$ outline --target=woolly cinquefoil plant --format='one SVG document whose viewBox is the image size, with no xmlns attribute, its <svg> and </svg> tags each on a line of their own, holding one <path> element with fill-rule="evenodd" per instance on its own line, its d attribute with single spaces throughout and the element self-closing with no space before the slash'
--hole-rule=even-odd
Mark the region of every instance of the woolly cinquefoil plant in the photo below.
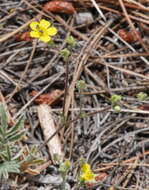
<svg viewBox="0 0 149 190">
<path fill-rule="evenodd" d="M 4 108 L 4 104 L 0 104 L 0 178 L 8 178 L 9 174 L 12 173 L 19 173 L 20 171 L 20 163 L 19 159 L 21 151 L 18 145 L 16 145 L 16 142 L 20 140 L 24 134 L 23 125 L 24 127 L 24 119 L 22 118 L 19 119 L 17 123 L 13 126 L 9 127 L 8 123 L 8 119 L 7 114 Z"/>
</svg>

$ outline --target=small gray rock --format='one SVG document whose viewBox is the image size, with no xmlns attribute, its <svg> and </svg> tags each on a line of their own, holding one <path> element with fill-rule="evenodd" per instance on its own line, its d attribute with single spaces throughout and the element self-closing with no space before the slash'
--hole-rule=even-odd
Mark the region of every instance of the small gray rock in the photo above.
<svg viewBox="0 0 149 190">
<path fill-rule="evenodd" d="M 89 12 L 81 12 L 83 13 L 78 13 L 76 16 L 76 24 L 80 25 L 83 24 L 87 24 L 93 22 L 93 17 L 91 13 Z"/>
<path fill-rule="evenodd" d="M 41 176 L 40 179 L 41 182 L 47 184 L 51 184 L 55 186 L 59 186 L 62 182 L 63 180 L 61 176 L 55 175 L 49 175 L 49 174 L 45 176 Z"/>
</svg>

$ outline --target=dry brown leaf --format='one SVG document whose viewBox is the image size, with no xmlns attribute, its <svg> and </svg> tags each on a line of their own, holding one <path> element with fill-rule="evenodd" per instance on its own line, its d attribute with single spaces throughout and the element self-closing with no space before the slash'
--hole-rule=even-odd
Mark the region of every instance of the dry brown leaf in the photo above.
<svg viewBox="0 0 149 190">
<path fill-rule="evenodd" d="M 21 166 L 21 169 L 22 171 L 31 175 L 38 175 L 44 170 L 51 164 L 51 161 L 47 161 L 47 162 L 43 164 L 38 166 L 34 169 L 30 168 L 28 164 L 25 165 L 25 162 L 24 165 Z"/>
<path fill-rule="evenodd" d="M 36 167 L 36 170 L 40 172 L 40 173 L 48 167 L 51 163 L 51 161 L 48 161 L 43 164 Z"/>
<path fill-rule="evenodd" d="M 33 41 L 33 38 L 30 37 L 30 32 L 27 31 L 27 32 L 16 34 L 15 39 L 19 41 Z"/>
<path fill-rule="evenodd" d="M 52 92 L 39 95 L 34 101 L 36 104 L 47 104 L 51 105 L 53 103 L 63 94 L 63 90 L 60 90 L 56 89 L 58 90 L 53 90 Z M 36 96 L 39 92 L 34 90 L 31 92 L 32 97 L 33 96 Z"/>
<path fill-rule="evenodd" d="M 44 12 L 45 11 L 48 11 L 56 13 L 61 13 L 72 14 L 76 11 L 75 10 L 72 4 L 72 3 L 65 1 L 58 0 L 54 0 L 54 1 L 47 2 L 43 7 Z"/>
<path fill-rule="evenodd" d="M 135 33 L 135 36 L 133 31 L 127 31 L 124 29 L 120 29 L 118 32 L 119 36 L 124 40 L 127 42 L 133 43 L 134 42 L 140 39 L 138 38 L 141 37 L 140 33 L 141 32 L 137 31 L 137 36 Z"/>
<path fill-rule="evenodd" d="M 137 107 L 137 108 L 141 110 L 149 110 L 149 105 L 148 104 L 144 104 Z"/>
<path fill-rule="evenodd" d="M 39 171 L 35 169 L 27 168 L 28 169 L 24 170 L 24 172 L 29 174 L 32 175 L 39 175 L 41 173 Z"/>
</svg>

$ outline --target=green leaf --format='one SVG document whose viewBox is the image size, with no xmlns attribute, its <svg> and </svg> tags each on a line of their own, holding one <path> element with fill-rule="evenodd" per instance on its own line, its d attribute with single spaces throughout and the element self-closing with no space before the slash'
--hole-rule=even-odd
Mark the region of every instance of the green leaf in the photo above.
<svg viewBox="0 0 149 190">
<path fill-rule="evenodd" d="M 63 48 L 60 52 L 61 57 L 62 56 L 65 61 L 67 61 L 71 53 L 66 47 L 64 50 Z"/>
<path fill-rule="evenodd" d="M 4 139 L 4 135 L 3 137 L 1 133 L 0 136 L 0 145 L 3 144 Z"/>
<path fill-rule="evenodd" d="M 11 160 L 11 153 L 9 145 L 7 147 L 7 154 L 8 160 Z"/>
<path fill-rule="evenodd" d="M 122 96 L 121 95 L 117 95 L 115 94 L 111 96 L 110 100 L 113 105 L 115 105 L 119 103 L 122 99 Z"/>
<path fill-rule="evenodd" d="M 4 131 L 2 126 L 0 124 L 0 134 L 3 138 L 4 134 Z"/>
<path fill-rule="evenodd" d="M 18 134 L 19 133 L 15 134 L 17 135 L 9 136 L 9 138 L 5 139 L 10 142 L 15 142 L 21 139 L 21 138 L 24 134 L 25 132 L 24 131 L 20 133 Z"/>
<path fill-rule="evenodd" d="M 9 160 L 8 159 L 6 151 L 4 151 L 0 153 L 0 155 L 1 159 L 5 161 L 5 160 Z"/>
<path fill-rule="evenodd" d="M 137 95 L 137 99 L 141 102 L 145 100 L 146 99 L 148 95 L 147 94 L 143 92 L 139 92 Z"/>
<path fill-rule="evenodd" d="M 86 88 L 86 84 L 84 80 L 78 80 L 76 84 L 76 87 L 80 90 L 85 90 Z"/>
<path fill-rule="evenodd" d="M 7 136 L 11 135 L 17 132 L 19 130 L 17 129 L 22 129 L 24 125 L 24 117 L 21 117 L 18 121 L 15 126 L 10 128 L 7 133 Z"/>
<path fill-rule="evenodd" d="M 69 46 L 70 44 L 71 49 L 72 48 L 76 46 L 76 41 L 74 37 L 70 35 L 66 38 L 66 42 Z"/>
<path fill-rule="evenodd" d="M 5 109 L 4 108 L 3 104 L 0 104 L 0 115 L 1 121 L 1 125 L 0 130 L 1 128 L 0 133 L 4 134 L 6 130 L 8 127 L 8 121 Z"/>
<path fill-rule="evenodd" d="M 121 111 L 121 107 L 118 105 L 114 106 L 113 108 L 116 112 L 120 112 Z"/>
<path fill-rule="evenodd" d="M 5 161 L 4 163 L 0 163 L 0 178 L 3 178 L 8 179 L 9 173 L 19 173 L 20 172 L 19 167 L 20 169 L 20 164 L 19 164 L 15 161 Z"/>
<path fill-rule="evenodd" d="M 69 170 L 71 166 L 71 164 L 69 160 L 64 161 L 66 162 L 61 163 L 59 168 L 59 172 L 65 175 L 66 175 Z"/>
</svg>

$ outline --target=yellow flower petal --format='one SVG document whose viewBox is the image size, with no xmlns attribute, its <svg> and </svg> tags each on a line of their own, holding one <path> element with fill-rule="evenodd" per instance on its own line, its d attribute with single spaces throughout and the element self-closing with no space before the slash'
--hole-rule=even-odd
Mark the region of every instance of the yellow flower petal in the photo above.
<svg viewBox="0 0 149 190">
<path fill-rule="evenodd" d="M 40 37 L 40 33 L 37 31 L 31 31 L 30 34 L 31 37 L 38 38 Z"/>
<path fill-rule="evenodd" d="M 84 173 L 80 176 L 80 180 L 83 181 L 90 181 L 95 179 L 95 175 L 91 172 L 86 172 Z"/>
<path fill-rule="evenodd" d="M 46 28 L 50 27 L 51 23 L 48 21 L 44 19 L 42 19 L 39 24 L 39 27 L 43 30 L 44 29 L 48 29 Z"/>
<path fill-rule="evenodd" d="M 40 24 L 37 22 L 32 22 L 30 25 L 31 29 L 35 31 L 37 31 L 37 26 Z"/>
<path fill-rule="evenodd" d="M 42 37 L 41 35 L 39 39 L 44 42 L 46 43 L 50 41 L 51 39 L 51 37 L 47 35 L 43 35 Z"/>
<path fill-rule="evenodd" d="M 53 36 L 57 34 L 57 29 L 55 27 L 51 27 L 49 28 L 48 28 L 46 32 L 47 32 L 48 35 Z"/>
<path fill-rule="evenodd" d="M 81 166 L 81 170 L 83 173 L 91 171 L 90 165 L 87 163 L 83 163 L 82 168 Z"/>
</svg>

